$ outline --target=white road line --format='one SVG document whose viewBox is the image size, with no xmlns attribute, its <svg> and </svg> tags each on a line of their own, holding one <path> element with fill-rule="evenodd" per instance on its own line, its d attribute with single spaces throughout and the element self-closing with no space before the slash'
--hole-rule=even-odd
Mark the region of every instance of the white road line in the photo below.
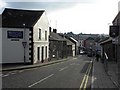
<svg viewBox="0 0 120 90">
<path fill-rule="evenodd" d="M 32 87 L 37 84 L 40 83 L 45 80 L 53 76 L 55 74 L 52 74 L 48 76 L 32 84 L 28 86 L 29 88 Z"/>
<path fill-rule="evenodd" d="M 10 75 L 8 74 L 4 75 L 1 77 L 6 77 Z"/>
<path fill-rule="evenodd" d="M 12 71 L 10 72 L 8 73 L 10 74 L 16 74 L 17 71 Z"/>
<path fill-rule="evenodd" d="M 16 74 L 16 72 L 12 72 L 11 74 Z"/>
<path fill-rule="evenodd" d="M 21 70 L 19 71 L 20 73 L 24 71 L 26 70 Z"/>
<path fill-rule="evenodd" d="M 39 69 L 37 68 L 33 68 L 33 70 Z"/>
<path fill-rule="evenodd" d="M 93 63 L 92 75 L 91 86 L 91 90 L 93 90 L 94 86 L 93 84 L 94 82 L 94 65 Z"/>
<path fill-rule="evenodd" d="M 66 69 L 67 68 L 69 67 L 65 67 L 63 68 L 62 68 L 58 71 L 62 71 Z"/>
</svg>

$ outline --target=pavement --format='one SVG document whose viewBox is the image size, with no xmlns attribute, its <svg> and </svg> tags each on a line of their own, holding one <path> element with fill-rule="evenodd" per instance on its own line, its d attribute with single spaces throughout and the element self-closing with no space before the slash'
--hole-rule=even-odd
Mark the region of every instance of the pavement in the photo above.
<svg viewBox="0 0 120 90">
<path fill-rule="evenodd" d="M 115 84 L 113 80 L 111 80 L 111 77 L 107 74 L 109 73 L 106 73 L 104 66 L 104 64 L 99 61 L 97 62 L 95 59 L 95 58 L 91 61 L 93 61 L 93 68 L 92 75 L 92 79 L 91 83 L 92 83 L 91 87 L 92 89 L 99 88 L 113 89 L 116 90 L 117 89 L 118 90 L 118 88 Z"/>
<path fill-rule="evenodd" d="M 59 60 L 47 61 L 43 63 L 40 62 L 32 65 L 30 64 L 11 64 L 1 65 L 0 68 L 0 72 L 4 71 L 8 71 L 19 70 L 31 68 L 40 67 L 48 65 L 57 63 L 69 60 L 69 59 L 73 57 L 69 57 L 67 58 L 66 58 Z"/>
<path fill-rule="evenodd" d="M 109 71 L 106 71 L 107 74 L 113 82 L 119 89 L 120 87 L 120 86 L 118 82 L 118 66 L 117 62 L 111 61 L 109 62 L 108 63 L 108 69 L 107 70 Z"/>
</svg>

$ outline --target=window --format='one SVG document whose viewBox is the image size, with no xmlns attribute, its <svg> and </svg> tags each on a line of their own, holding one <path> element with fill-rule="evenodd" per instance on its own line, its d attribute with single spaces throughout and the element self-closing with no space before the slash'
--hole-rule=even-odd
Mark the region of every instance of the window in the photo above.
<svg viewBox="0 0 120 90">
<path fill-rule="evenodd" d="M 45 40 L 47 40 L 47 31 L 45 31 Z"/>
<path fill-rule="evenodd" d="M 39 37 L 38 35 L 40 41 L 41 39 L 41 29 L 39 29 Z"/>
</svg>

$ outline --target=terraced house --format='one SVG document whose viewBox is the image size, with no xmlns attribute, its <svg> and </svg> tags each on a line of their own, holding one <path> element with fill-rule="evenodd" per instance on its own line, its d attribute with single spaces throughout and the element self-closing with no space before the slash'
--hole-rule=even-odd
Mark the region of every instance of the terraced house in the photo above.
<svg viewBox="0 0 120 90">
<path fill-rule="evenodd" d="M 2 16 L 2 28 L 0 32 L 0 35 L 2 35 L 2 62 L 0 62 L 1 63 L 29 63 L 33 64 L 39 62 L 43 62 L 49 58 L 49 52 L 48 54 L 49 44 L 49 38 L 48 40 L 49 34 L 49 23 L 46 14 L 45 10 L 29 10 L 13 9 L 7 8 L 3 11 Z"/>
</svg>

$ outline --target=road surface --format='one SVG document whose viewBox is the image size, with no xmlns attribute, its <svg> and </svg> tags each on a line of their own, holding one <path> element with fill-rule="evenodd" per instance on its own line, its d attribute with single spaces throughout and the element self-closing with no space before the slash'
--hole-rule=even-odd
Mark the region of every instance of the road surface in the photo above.
<svg viewBox="0 0 120 90">
<path fill-rule="evenodd" d="M 81 88 L 90 88 L 91 86 L 91 77 L 92 65 L 90 61 L 91 60 L 90 58 L 83 55 L 84 56 L 81 56 L 75 57 L 67 61 L 62 62 L 45 66 L 42 67 L 32 68 L 22 70 L 18 70 L 14 71 L 4 72 L 1 74 L 2 80 L 2 88 L 75 88 L 79 90 Z"/>
</svg>

